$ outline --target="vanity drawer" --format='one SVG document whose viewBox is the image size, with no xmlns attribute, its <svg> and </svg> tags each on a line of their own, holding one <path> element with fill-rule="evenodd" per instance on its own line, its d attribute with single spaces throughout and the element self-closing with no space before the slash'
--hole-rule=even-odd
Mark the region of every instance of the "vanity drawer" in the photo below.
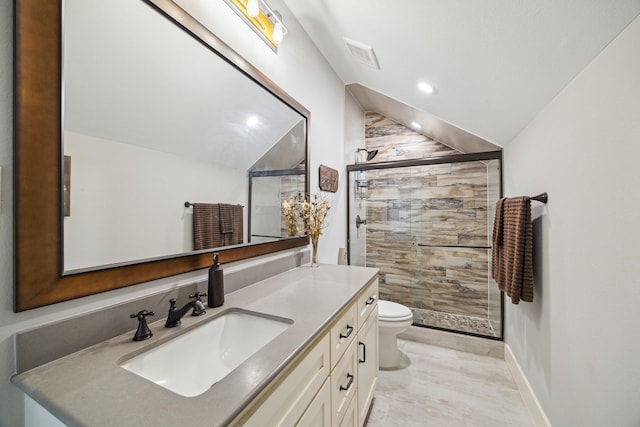
<svg viewBox="0 0 640 427">
<path fill-rule="evenodd" d="M 294 425 L 303 414 L 329 374 L 329 341 L 329 336 L 325 334 L 321 340 L 298 364 L 284 379 L 279 385 L 266 399 L 256 411 L 244 422 L 238 423 L 243 426 L 288 425 Z"/>
<path fill-rule="evenodd" d="M 372 311 L 377 307 L 377 303 L 379 298 L 378 289 L 378 279 L 376 278 L 367 288 L 358 299 L 357 303 L 358 313 L 358 330 L 363 326 Z"/>
<path fill-rule="evenodd" d="M 296 425 L 296 427 L 331 427 L 332 418 L 331 417 L 331 388 L 330 379 L 327 379 L 321 389 L 318 393 Z"/>
<path fill-rule="evenodd" d="M 333 420 L 332 425 L 339 426 L 346 413 L 349 406 L 357 392 L 357 360 L 356 343 L 354 340 L 348 348 L 343 357 L 332 372 L 331 377 L 331 386 L 332 416 Z"/>
<path fill-rule="evenodd" d="M 357 397 L 353 396 L 346 410 L 343 418 L 341 422 L 340 427 L 359 427 L 358 418 L 357 404 L 356 403 Z"/>
<path fill-rule="evenodd" d="M 342 355 L 352 342 L 357 334 L 357 304 L 353 303 L 339 318 L 337 322 L 332 326 L 330 334 L 331 336 L 331 367 L 333 368 L 339 360 Z"/>
</svg>

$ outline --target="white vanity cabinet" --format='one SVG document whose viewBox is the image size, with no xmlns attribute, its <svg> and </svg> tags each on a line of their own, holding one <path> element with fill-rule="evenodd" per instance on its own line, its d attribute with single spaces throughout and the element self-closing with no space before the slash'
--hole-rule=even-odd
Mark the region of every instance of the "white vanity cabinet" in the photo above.
<svg viewBox="0 0 640 427">
<path fill-rule="evenodd" d="M 329 336 L 325 333 L 323 337 L 289 373 L 285 375 L 280 383 L 251 416 L 248 420 L 240 423 L 240 425 L 260 427 L 265 426 L 284 426 L 295 425 L 305 412 L 310 404 L 316 397 L 318 392 L 326 381 L 329 374 Z"/>
<path fill-rule="evenodd" d="M 298 427 L 331 427 L 332 423 L 331 398 L 331 386 L 330 381 L 328 378 L 320 390 L 296 425 Z"/>
<path fill-rule="evenodd" d="M 378 329 L 377 302 L 374 309 L 358 332 L 358 385 L 357 408 L 359 425 L 363 425 L 369 410 L 370 405 L 372 401 L 378 376 Z"/>
<path fill-rule="evenodd" d="M 371 404 L 378 374 L 378 336 L 377 319 L 378 281 L 374 279 L 327 327 L 321 340 L 305 353 L 304 357 L 279 379 L 276 386 L 266 397 L 258 398 L 259 407 L 252 412 L 250 416 L 241 416 L 233 425 L 254 426 L 291 426 L 316 427 L 363 426 Z"/>
<path fill-rule="evenodd" d="M 378 336 L 377 319 L 378 293 L 377 270 L 365 267 L 323 265 L 318 268 L 297 268 L 263 281 L 259 285 L 225 295 L 227 305 L 219 310 L 210 310 L 205 316 L 183 319 L 182 331 L 161 327 L 162 321 L 154 325 L 154 337 L 144 342 L 133 342 L 128 332 L 14 376 L 11 380 L 26 393 L 26 426 L 65 425 L 108 427 L 115 425 L 169 425 L 196 424 L 206 417 L 211 426 L 285 426 L 320 427 L 363 426 L 371 404 L 378 373 Z M 229 310 L 244 310 L 292 320 L 290 326 L 215 385 L 192 399 L 170 392 L 151 381 L 136 376 L 118 364 L 136 352 L 148 351 L 209 323 Z M 145 396 L 147 407 L 158 409 L 142 411 L 127 390 Z M 69 395 L 81 395 L 87 397 L 76 402 Z M 121 413 L 127 413 L 126 422 L 121 419 Z M 118 394 L 112 390 L 126 390 Z"/>
<path fill-rule="evenodd" d="M 378 371 L 378 336 L 377 319 L 378 283 L 375 279 L 360 295 L 357 299 L 344 313 L 335 324 L 331 331 L 332 349 L 332 371 L 331 375 L 332 387 L 333 426 L 354 425 L 363 426 L 373 397 Z"/>
<path fill-rule="evenodd" d="M 332 371 L 331 376 L 332 412 L 333 418 L 332 425 L 337 426 L 341 425 L 342 420 L 346 413 L 349 406 L 357 394 L 357 361 L 356 344 L 353 340 L 350 345 Z"/>
</svg>

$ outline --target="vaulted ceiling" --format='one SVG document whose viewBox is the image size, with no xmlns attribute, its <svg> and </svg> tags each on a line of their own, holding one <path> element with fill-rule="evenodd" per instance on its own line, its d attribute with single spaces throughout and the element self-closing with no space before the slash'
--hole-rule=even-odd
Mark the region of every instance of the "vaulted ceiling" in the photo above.
<svg viewBox="0 0 640 427">
<path fill-rule="evenodd" d="M 502 146 L 512 140 L 543 107 L 640 13 L 640 0 L 381 0 L 283 0 L 346 85 L 356 84 L 411 107 L 416 111 L 429 113 L 470 133 Z M 380 67 L 376 69 L 351 55 L 344 38 L 372 47 Z M 435 86 L 436 94 L 428 95 L 417 89 L 421 80 Z M 407 117 L 404 121 L 409 123 L 414 119 Z"/>
</svg>

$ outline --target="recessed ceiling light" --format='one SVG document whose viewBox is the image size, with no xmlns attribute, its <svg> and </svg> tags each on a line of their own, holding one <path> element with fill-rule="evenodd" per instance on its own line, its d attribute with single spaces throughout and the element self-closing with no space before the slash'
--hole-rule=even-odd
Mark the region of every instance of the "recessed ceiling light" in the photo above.
<svg viewBox="0 0 640 427">
<path fill-rule="evenodd" d="M 431 84 L 425 82 L 421 82 L 418 84 L 418 88 L 423 92 L 427 94 L 435 94 L 436 90 L 435 89 Z"/>
<path fill-rule="evenodd" d="M 253 127 L 257 125 L 259 121 L 258 117 L 254 116 L 250 116 L 246 121 L 246 125 L 250 127 Z"/>
<path fill-rule="evenodd" d="M 411 121 L 411 125 L 414 129 L 418 130 L 422 129 L 422 126 L 417 122 L 413 121 L 412 123 Z"/>
</svg>

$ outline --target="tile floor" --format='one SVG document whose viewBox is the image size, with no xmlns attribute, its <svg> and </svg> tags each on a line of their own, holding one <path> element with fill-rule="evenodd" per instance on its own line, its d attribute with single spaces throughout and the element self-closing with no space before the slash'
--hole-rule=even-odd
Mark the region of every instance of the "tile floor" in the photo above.
<svg viewBox="0 0 640 427">
<path fill-rule="evenodd" d="M 380 371 L 373 406 L 366 427 L 410 427 L 417 426 L 440 427 L 521 427 L 534 425 L 505 362 L 501 359 L 400 339 L 399 347 L 411 361 L 407 368 L 391 371 Z"/>
</svg>

